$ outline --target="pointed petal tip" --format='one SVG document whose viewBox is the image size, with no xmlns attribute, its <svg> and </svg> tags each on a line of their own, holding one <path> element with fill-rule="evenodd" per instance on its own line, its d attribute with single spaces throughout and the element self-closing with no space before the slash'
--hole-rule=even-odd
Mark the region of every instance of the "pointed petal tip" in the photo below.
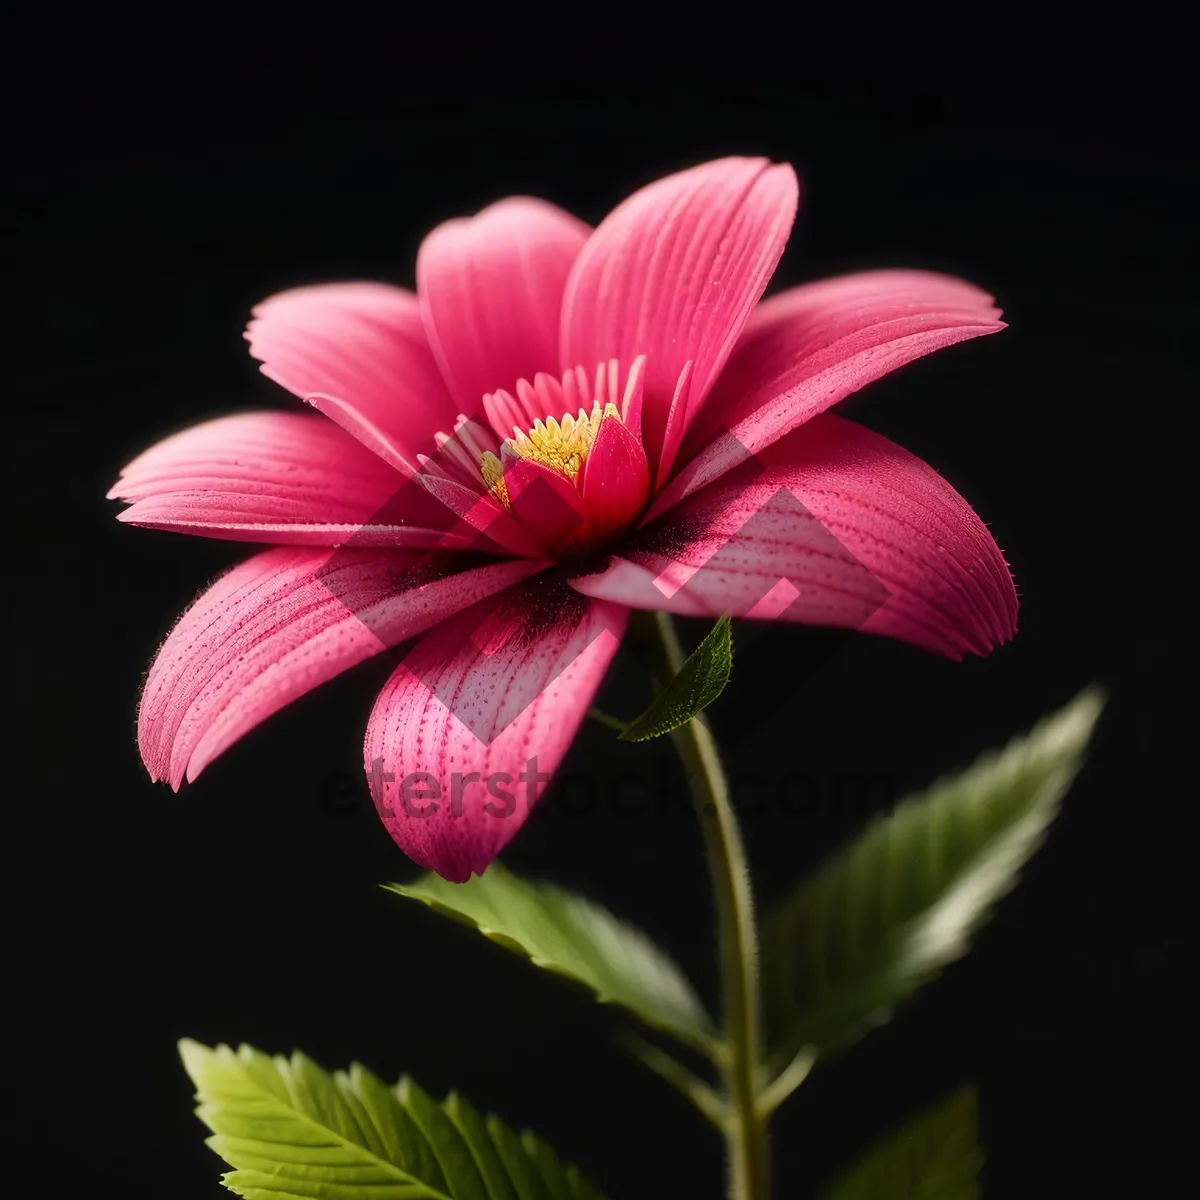
<svg viewBox="0 0 1200 1200">
<path fill-rule="evenodd" d="M 165 785 L 174 795 L 178 795 L 185 780 L 181 773 L 173 774 L 167 761 L 158 759 L 151 753 L 149 748 L 141 748 L 140 752 L 150 783 L 157 785 Z M 191 781 L 190 775 L 187 781 Z"/>
<path fill-rule="evenodd" d="M 464 866 L 456 860 L 450 861 L 434 861 L 429 862 L 428 868 L 448 882 L 459 885 L 468 883 L 473 875 L 483 876 L 483 869 L 476 870 L 471 866 Z"/>
<path fill-rule="evenodd" d="M 974 325 L 963 325 L 963 330 L 977 330 L 984 335 L 1001 331 L 1008 327 L 1008 323 L 1000 319 L 1000 309 L 992 309 L 990 313 L 984 314 L 984 318 Z M 972 336 L 968 332 L 965 336 Z"/>
</svg>

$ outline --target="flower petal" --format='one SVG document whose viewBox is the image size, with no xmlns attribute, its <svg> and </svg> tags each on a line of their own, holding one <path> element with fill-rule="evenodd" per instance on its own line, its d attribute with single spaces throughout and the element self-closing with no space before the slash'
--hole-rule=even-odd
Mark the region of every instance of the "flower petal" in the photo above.
<svg viewBox="0 0 1200 1200">
<path fill-rule="evenodd" d="M 558 373 L 558 320 L 566 277 L 590 231 L 587 225 L 554 205 L 533 198 L 513 197 L 487 207 L 474 217 L 449 220 L 432 231 L 421 244 L 417 261 L 418 289 L 427 336 L 460 411 L 473 416 L 480 412 L 484 394 L 514 387 L 518 379 L 532 380 L 540 372 Z M 501 436 L 509 435 L 511 427 L 496 429 Z"/>
<path fill-rule="evenodd" d="M 691 403 L 691 389 L 692 363 L 689 359 L 680 373 L 666 417 L 661 451 L 658 461 L 655 479 L 656 487 L 662 488 L 669 478 L 685 432 Z"/>
<path fill-rule="evenodd" d="M 251 354 L 262 362 L 262 372 L 313 406 L 395 466 L 413 469 L 417 452 L 427 452 L 437 431 L 452 428 L 457 413 L 425 337 L 417 296 L 406 290 L 370 281 L 302 287 L 276 294 L 256 306 L 246 332 Z"/>
<path fill-rule="evenodd" d="M 772 617 L 884 634 L 959 660 L 967 652 L 984 655 L 1016 633 L 1017 600 L 1007 566 L 991 535 L 964 499 L 925 463 L 873 432 L 829 413 L 817 418 L 682 503 L 631 539 L 623 558 L 615 559 L 604 572 L 571 581 L 584 594 L 636 607 L 696 615 Z"/>
<path fill-rule="evenodd" d="M 133 502 L 117 519 L 132 524 L 231 540 L 332 546 L 353 539 L 356 544 L 429 546 L 453 544 L 447 533 L 453 518 L 445 512 L 428 527 L 413 514 L 399 513 L 398 499 L 409 492 L 399 474 L 354 439 L 319 416 L 280 412 L 242 413 L 197 425 L 155 444 L 126 466 L 108 496 Z"/>
<path fill-rule="evenodd" d="M 752 316 L 725 369 L 697 419 L 691 421 L 680 460 L 690 461 L 653 505 L 652 517 L 713 479 L 745 454 L 752 454 L 877 378 L 923 355 L 957 342 L 1005 328 L 989 294 L 960 279 L 924 271 L 878 271 L 839 277 L 791 289 L 762 303 Z"/>
<path fill-rule="evenodd" d="M 417 863 L 459 883 L 482 871 L 518 831 L 568 748 L 621 640 L 628 614 L 622 606 L 587 600 L 553 577 L 538 577 L 455 617 L 423 638 L 387 682 L 372 713 L 365 742 L 365 762 L 376 807 L 395 842 Z"/>
<path fill-rule="evenodd" d="M 153 779 L 166 779 L 175 790 L 257 724 L 315 686 L 539 569 L 537 562 L 505 562 L 462 571 L 463 558 L 408 550 L 323 550 L 291 547 L 270 549 L 242 563 L 213 584 L 179 620 L 151 665 L 138 710 L 138 737 L 143 760 Z"/>
<path fill-rule="evenodd" d="M 444 511 L 455 523 L 455 533 L 464 529 L 475 538 L 469 543 L 470 548 L 489 553 L 505 553 L 536 559 L 544 554 L 545 548 L 532 533 L 507 513 L 493 494 L 483 488 L 441 475 L 426 462 L 413 478 L 413 484 L 426 492 L 432 508 Z"/>
<path fill-rule="evenodd" d="M 619 418 L 609 415 L 602 419 L 582 471 L 581 504 L 593 538 L 607 538 L 632 523 L 646 502 L 650 488 L 648 463 L 639 438 Z"/>
<path fill-rule="evenodd" d="M 574 264 L 563 301 L 561 355 L 563 366 L 613 359 L 630 364 L 639 353 L 647 355 L 643 438 L 651 464 L 657 463 L 668 412 L 683 366 L 692 359 L 692 407 L 696 409 L 715 381 L 752 309 L 768 283 L 790 233 L 798 201 L 798 182 L 790 165 L 772 165 L 765 159 L 726 158 L 671 175 L 633 193 L 601 223 Z"/>
<path fill-rule="evenodd" d="M 583 534 L 587 525 L 584 502 L 574 484 L 558 472 L 534 461 L 523 459 L 506 450 L 503 456 L 503 482 L 514 517 L 536 537 L 540 546 L 550 550 L 561 547 L 573 537 Z"/>
</svg>

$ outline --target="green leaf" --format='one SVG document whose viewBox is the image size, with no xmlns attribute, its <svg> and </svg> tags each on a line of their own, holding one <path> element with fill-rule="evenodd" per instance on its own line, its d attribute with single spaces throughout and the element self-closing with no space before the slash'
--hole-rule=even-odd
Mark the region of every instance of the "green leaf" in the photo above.
<svg viewBox="0 0 1200 1200">
<path fill-rule="evenodd" d="M 822 1193 L 822 1200 L 977 1200 L 980 1194 L 978 1175 L 984 1157 L 978 1141 L 978 1108 L 975 1088 L 968 1087 L 931 1109 L 906 1122 L 899 1130 L 870 1148 L 858 1163 Z"/>
<path fill-rule="evenodd" d="M 439 1105 L 406 1076 L 393 1090 L 360 1065 L 330 1075 L 297 1051 L 290 1059 L 268 1056 L 248 1046 L 210 1048 L 186 1038 L 179 1043 L 180 1056 L 197 1090 L 197 1113 L 214 1134 L 207 1143 L 235 1169 L 222 1177 L 227 1189 L 253 1200 L 604 1200 L 574 1167 L 564 1167 L 549 1146 L 527 1131 L 519 1139 L 495 1117 L 483 1118 L 456 1093 Z"/>
<path fill-rule="evenodd" d="M 626 726 L 619 739 L 629 741 L 642 741 L 664 735 L 685 724 L 717 699 L 730 680 L 732 668 L 732 638 L 730 617 L 722 616 L 715 624 L 681 668 L 646 710 Z"/>
<path fill-rule="evenodd" d="M 490 1200 L 517 1200 L 518 1194 L 510 1178 L 495 1144 L 488 1132 L 485 1120 L 458 1092 L 451 1092 L 445 1103 L 445 1112 L 454 1123 L 471 1152 L 477 1168 L 487 1187 Z"/>
<path fill-rule="evenodd" d="M 763 956 L 768 1039 L 776 1069 L 806 1046 L 826 1053 L 845 1046 L 891 1015 L 892 1008 L 968 948 L 969 935 L 985 920 L 993 903 L 1013 886 L 1018 871 L 1038 847 L 1078 766 L 1103 703 L 1098 691 L 1089 690 L 1003 750 L 982 756 L 970 769 L 900 803 L 890 816 L 874 821 L 860 837 L 806 880 L 764 923 Z"/>
<path fill-rule="evenodd" d="M 490 939 L 530 959 L 536 965 L 574 980 L 591 989 L 601 1002 L 618 1004 L 645 1022 L 707 1052 L 714 1038 L 710 1018 L 679 967 L 641 931 L 618 920 L 606 909 L 578 895 L 552 885 L 521 880 L 494 861 L 484 874 L 461 884 L 450 883 L 430 872 L 411 884 L 385 884 L 389 891 L 425 903 L 437 911 L 473 926 Z"/>
</svg>

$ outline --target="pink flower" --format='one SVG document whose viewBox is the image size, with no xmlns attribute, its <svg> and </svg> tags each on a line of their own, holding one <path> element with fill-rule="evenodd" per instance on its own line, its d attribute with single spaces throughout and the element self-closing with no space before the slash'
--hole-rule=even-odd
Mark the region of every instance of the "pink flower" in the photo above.
<svg viewBox="0 0 1200 1200">
<path fill-rule="evenodd" d="M 139 708 L 139 747 L 150 774 L 178 789 L 251 728 L 309 689 L 390 646 L 418 638 L 377 699 L 366 733 L 365 760 L 375 802 L 393 838 L 412 859 L 454 881 L 482 871 L 514 835 L 566 751 L 619 644 L 631 607 L 700 615 L 770 616 L 881 633 L 954 658 L 987 653 L 1015 633 L 1017 600 L 1003 556 L 971 507 L 930 467 L 885 439 L 825 410 L 872 380 L 934 349 L 1004 328 L 988 295 L 959 279 L 918 271 L 876 271 L 799 286 L 759 304 L 789 235 L 799 191 L 791 166 L 731 157 L 663 178 L 626 199 L 595 230 L 541 200 L 514 197 L 433 230 L 417 255 L 417 294 L 373 282 L 312 286 L 275 295 L 256 308 L 246 336 L 264 371 L 318 413 L 254 412 L 208 422 L 157 444 L 128 465 L 110 495 L 132 502 L 120 519 L 143 526 L 272 545 L 221 577 L 179 621 L 152 663 Z"/>
</svg>

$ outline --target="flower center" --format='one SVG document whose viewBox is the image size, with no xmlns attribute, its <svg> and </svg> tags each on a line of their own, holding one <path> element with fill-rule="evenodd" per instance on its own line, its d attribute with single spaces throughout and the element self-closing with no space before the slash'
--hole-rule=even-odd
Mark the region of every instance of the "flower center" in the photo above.
<svg viewBox="0 0 1200 1200">
<path fill-rule="evenodd" d="M 516 383 L 516 396 L 502 389 L 483 398 L 486 421 L 459 415 L 452 433 L 435 434 L 436 455 L 418 455 L 421 482 L 454 513 L 482 531 L 496 516 L 496 505 L 532 537 L 532 541 L 497 520 L 497 540 L 527 549 L 533 542 L 557 557 L 593 550 L 628 529 L 644 509 L 650 494 L 650 469 L 641 439 L 644 358 L 637 358 L 623 379 L 616 359 L 598 365 L 593 381 L 582 367 L 571 368 L 559 380 L 543 373 Z M 511 427 L 511 437 L 499 432 Z"/>
<path fill-rule="evenodd" d="M 503 443 L 500 451 L 547 467 L 575 484 L 604 418 L 621 419 L 616 404 L 609 402 L 603 405 L 597 400 L 589 413 L 581 406 L 577 415 L 565 414 L 559 421 L 552 417 L 536 420 L 528 431 L 522 431 L 514 425 L 514 436 Z M 492 492 L 506 507 L 510 507 L 507 489 L 503 479 L 504 467 L 501 457 L 487 450 L 482 456 L 480 468 L 484 482 Z"/>
</svg>

